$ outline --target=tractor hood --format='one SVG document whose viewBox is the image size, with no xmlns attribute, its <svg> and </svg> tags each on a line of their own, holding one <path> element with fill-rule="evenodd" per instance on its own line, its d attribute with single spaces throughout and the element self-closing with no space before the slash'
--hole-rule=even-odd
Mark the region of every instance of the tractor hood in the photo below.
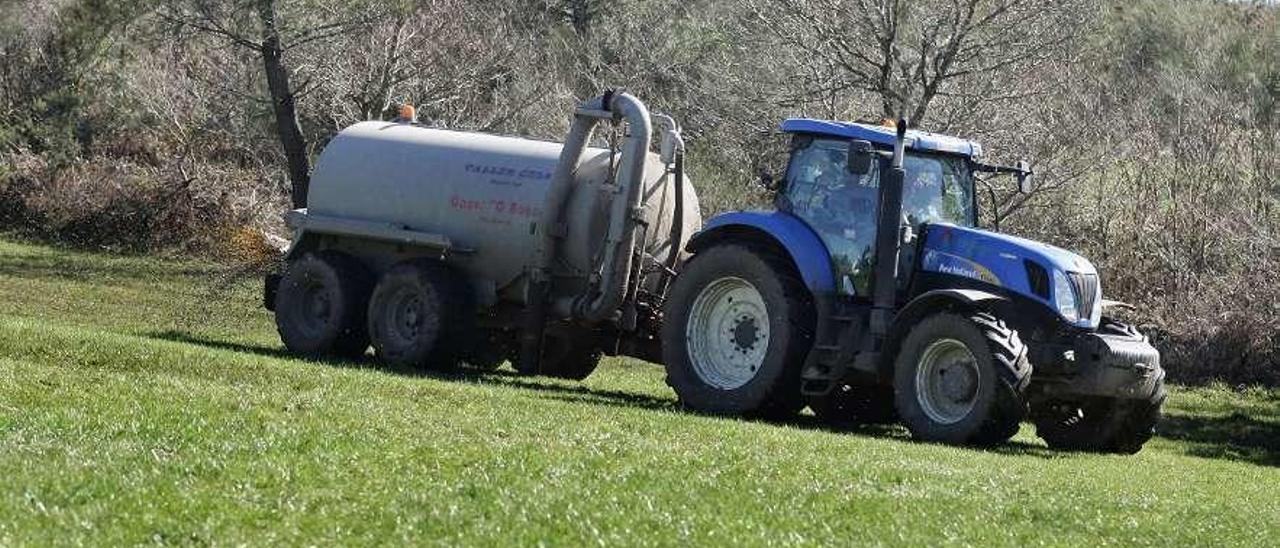
<svg viewBox="0 0 1280 548">
<path fill-rule="evenodd" d="M 928 225 L 923 249 L 921 267 L 923 271 L 970 278 L 1019 294 L 1049 307 L 1069 324 L 1088 329 L 1096 329 L 1101 317 L 1101 289 L 1096 269 L 1088 260 L 1067 250 L 1043 243 L 1005 234 L 941 223 Z"/>
</svg>

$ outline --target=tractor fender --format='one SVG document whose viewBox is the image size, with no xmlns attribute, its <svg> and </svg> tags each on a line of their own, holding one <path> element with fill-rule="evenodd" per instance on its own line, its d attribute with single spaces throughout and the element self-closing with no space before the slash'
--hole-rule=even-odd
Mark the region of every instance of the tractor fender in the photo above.
<svg viewBox="0 0 1280 548">
<path fill-rule="evenodd" d="M 939 289 L 926 292 L 913 299 L 895 315 L 891 328 L 889 333 L 899 333 L 909 328 L 922 318 L 933 312 L 957 306 L 968 308 L 987 306 L 999 302 L 1008 301 L 1006 297 L 985 291 L 972 289 Z"/>
<path fill-rule="evenodd" d="M 986 291 L 971 289 L 939 289 L 926 292 L 914 298 L 895 315 L 885 340 L 879 366 L 881 375 L 892 375 L 893 360 L 897 353 L 899 345 L 916 323 L 933 313 L 954 308 L 966 309 L 985 308 L 1008 301 L 1007 297 Z"/>
<path fill-rule="evenodd" d="M 832 292 L 836 286 L 829 251 L 815 232 L 803 221 L 792 215 L 782 212 L 738 211 L 719 215 L 709 220 L 701 231 L 696 234 L 686 246 L 686 250 L 695 254 L 699 251 L 727 241 L 739 242 L 766 247 L 784 255 L 795 267 L 806 287 L 814 294 L 824 294 Z"/>
</svg>

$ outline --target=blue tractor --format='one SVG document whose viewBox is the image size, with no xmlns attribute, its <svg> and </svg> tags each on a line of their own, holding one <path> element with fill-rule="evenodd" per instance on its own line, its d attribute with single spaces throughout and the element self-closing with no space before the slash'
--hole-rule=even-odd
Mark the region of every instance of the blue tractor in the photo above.
<svg viewBox="0 0 1280 548">
<path fill-rule="evenodd" d="M 978 143 L 911 129 L 900 119 L 896 127 L 790 118 L 780 127 L 790 140 L 788 167 L 776 187 L 775 210 L 731 212 L 712 218 L 686 247 L 691 252 L 665 299 L 661 339 L 668 381 L 685 407 L 714 414 L 772 417 L 792 415 L 808 405 L 819 418 L 836 424 L 901 421 L 918 440 L 983 445 L 1006 442 L 1028 418 L 1049 447 L 1134 454 L 1152 436 L 1166 392 L 1157 350 L 1134 328 L 1105 316 L 1099 274 L 1087 259 L 1058 247 L 978 228 L 976 180 L 1011 173 L 1026 192 L 1032 174 L 1023 161 L 1013 168 L 984 163 Z"/>
</svg>

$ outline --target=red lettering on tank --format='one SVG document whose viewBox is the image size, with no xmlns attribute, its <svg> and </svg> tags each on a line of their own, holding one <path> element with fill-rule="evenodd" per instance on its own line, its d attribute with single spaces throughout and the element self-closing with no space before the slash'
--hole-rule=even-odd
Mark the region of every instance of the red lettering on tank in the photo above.
<svg viewBox="0 0 1280 548">
<path fill-rule="evenodd" d="M 540 210 L 532 205 L 526 203 L 512 202 L 509 207 L 509 213 L 514 216 L 527 217 L 534 217 L 538 216 Z"/>
<path fill-rule="evenodd" d="M 486 209 L 484 202 L 479 200 L 466 199 L 454 194 L 450 199 L 450 205 L 454 210 L 473 212 L 484 212 Z"/>
</svg>

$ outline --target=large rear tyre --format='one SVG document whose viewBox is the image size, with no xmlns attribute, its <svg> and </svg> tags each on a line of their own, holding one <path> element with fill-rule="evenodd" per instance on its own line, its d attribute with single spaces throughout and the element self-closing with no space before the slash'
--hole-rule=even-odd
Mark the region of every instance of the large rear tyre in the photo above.
<svg viewBox="0 0 1280 548">
<path fill-rule="evenodd" d="M 675 280 L 665 308 L 662 342 L 668 384 L 673 387 L 683 407 L 704 413 L 782 418 L 793 415 L 805 405 L 800 390 L 800 367 L 812 343 L 813 309 L 805 289 L 788 264 L 759 250 L 742 245 L 730 244 L 710 248 L 696 255 Z"/>
<path fill-rule="evenodd" d="M 396 368 L 450 370 L 456 366 L 471 337 L 468 290 L 443 264 L 427 260 L 416 260 L 403 263 L 386 272 L 378 282 L 369 303 L 368 330 L 378 359 Z"/>
<path fill-rule="evenodd" d="M 352 257 L 333 251 L 307 252 L 288 265 L 277 289 L 274 306 L 277 329 L 283 343 L 290 352 L 303 356 L 353 358 L 363 355 L 369 346 L 369 339 L 365 326 L 365 307 L 369 296 L 370 276 L 365 268 Z"/>
<path fill-rule="evenodd" d="M 1006 441 L 1016 433 L 1027 408 L 1023 398 L 1031 373 L 1026 348 L 1015 332 L 989 314 L 979 313 L 963 316 L 952 313 L 940 313 L 925 319 L 915 326 L 902 343 L 895 367 L 895 383 L 896 407 L 902 420 L 914 437 L 921 440 L 957 444 L 992 445 Z"/>
<path fill-rule="evenodd" d="M 864 424 L 887 424 L 897 421 L 897 413 L 894 405 L 894 393 L 891 387 L 881 386 L 869 382 L 855 381 L 849 381 L 836 385 L 828 395 L 808 398 L 809 407 L 819 419 L 828 424 L 839 427 L 854 426 Z"/>
</svg>

